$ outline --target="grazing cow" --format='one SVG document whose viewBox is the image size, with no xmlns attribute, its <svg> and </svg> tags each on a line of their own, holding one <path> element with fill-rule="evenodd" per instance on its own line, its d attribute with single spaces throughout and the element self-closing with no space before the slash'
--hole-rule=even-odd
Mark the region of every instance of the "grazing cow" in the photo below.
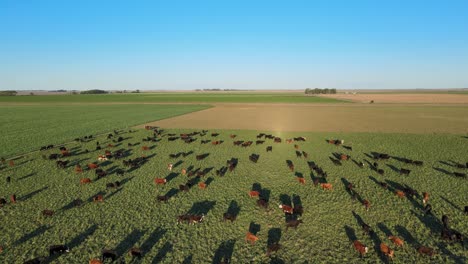
<svg viewBox="0 0 468 264">
<path fill-rule="evenodd" d="M 368 235 L 372 235 L 374 232 L 372 228 L 367 224 L 363 222 L 361 225 L 362 229 L 364 234 Z"/>
<path fill-rule="evenodd" d="M 319 179 L 317 178 L 316 177 L 313 181 L 314 186 L 317 187 L 319 183 Z"/>
<path fill-rule="evenodd" d="M 267 146 L 266 151 L 267 152 L 272 152 L 272 146 Z"/>
<path fill-rule="evenodd" d="M 305 184 L 305 178 L 301 177 L 297 177 L 298 180 L 300 184 Z"/>
<path fill-rule="evenodd" d="M 13 160 L 10 160 L 9 162 L 9 166 L 12 167 L 15 165 Z"/>
<path fill-rule="evenodd" d="M 162 178 L 155 178 L 154 182 L 156 183 L 154 184 L 161 185 L 162 185 L 166 184 L 167 180 L 168 179 Z"/>
<path fill-rule="evenodd" d="M 260 198 L 261 199 L 257 200 L 257 204 L 258 206 L 263 208 L 266 209 L 268 208 L 268 201 L 264 199 Z"/>
<path fill-rule="evenodd" d="M 249 156 L 249 160 L 255 163 L 257 163 L 259 158 L 259 155 L 257 154 L 252 154 Z"/>
<path fill-rule="evenodd" d="M 388 239 L 389 239 L 393 242 L 395 246 L 400 247 L 402 247 L 404 244 L 404 240 L 400 239 L 399 237 L 393 236 L 389 236 Z"/>
<path fill-rule="evenodd" d="M 362 162 L 358 162 L 358 166 L 361 168 L 365 167 L 364 166 L 364 163 Z"/>
<path fill-rule="evenodd" d="M 431 248 L 423 246 L 421 246 L 418 248 L 418 252 L 421 254 L 426 255 L 432 257 L 435 253 L 435 251 Z"/>
<path fill-rule="evenodd" d="M 293 214 L 295 214 L 301 216 L 302 216 L 303 212 L 303 207 L 300 205 L 295 205 L 293 209 Z"/>
<path fill-rule="evenodd" d="M 406 169 L 402 168 L 400 170 L 400 175 L 407 175 L 408 176 L 410 174 L 411 170 Z"/>
<path fill-rule="evenodd" d="M 24 264 L 38 264 L 45 263 L 46 259 L 45 257 L 36 257 L 36 258 L 28 260 L 29 261 L 24 262 Z"/>
<path fill-rule="evenodd" d="M 110 259 L 112 262 L 118 259 L 118 254 L 117 252 L 113 250 L 109 250 L 103 249 L 101 253 L 102 253 L 102 257 L 103 262 L 106 262 L 107 259 Z"/>
<path fill-rule="evenodd" d="M 286 139 L 286 143 L 292 143 L 293 141 L 293 139 Z"/>
<path fill-rule="evenodd" d="M 70 248 L 65 245 L 53 245 L 49 247 L 49 256 L 52 256 L 56 254 L 61 254 L 70 252 Z"/>
<path fill-rule="evenodd" d="M 464 178 L 466 177 L 466 174 L 464 173 L 457 172 L 453 172 L 453 175 L 457 177 Z"/>
<path fill-rule="evenodd" d="M 107 161 L 108 160 L 107 156 L 103 155 L 99 155 L 97 159 L 99 160 L 97 161 Z"/>
<path fill-rule="evenodd" d="M 101 260 L 97 259 L 93 258 L 95 259 L 91 259 L 89 262 L 89 264 L 103 264 L 103 262 Z"/>
<path fill-rule="evenodd" d="M 429 204 L 427 204 L 424 208 L 424 213 L 427 214 L 432 214 L 432 206 Z"/>
<path fill-rule="evenodd" d="M 171 171 L 172 171 L 173 165 L 174 164 L 170 163 L 167 165 L 168 170 Z"/>
<path fill-rule="evenodd" d="M 286 229 L 287 231 L 289 227 L 296 229 L 299 224 L 303 223 L 303 220 L 291 219 L 286 222 Z"/>
<path fill-rule="evenodd" d="M 366 211 L 368 211 L 370 207 L 371 206 L 369 201 L 367 200 L 365 200 L 362 202 L 365 207 Z"/>
<path fill-rule="evenodd" d="M 4 198 L 0 198 L 0 208 L 4 206 L 7 202 Z"/>
<path fill-rule="evenodd" d="M 341 154 L 340 156 L 340 160 L 345 161 L 349 160 L 350 158 L 350 156 L 345 154 Z"/>
<path fill-rule="evenodd" d="M 277 252 L 280 248 L 281 250 L 281 246 L 280 244 L 276 242 L 277 243 L 275 243 L 268 245 L 266 255 L 269 256 L 272 254 L 270 253 Z"/>
<path fill-rule="evenodd" d="M 413 197 L 418 195 L 417 191 L 407 186 L 402 190 L 404 191 L 406 195 Z"/>
<path fill-rule="evenodd" d="M 275 143 L 281 143 L 282 142 L 281 138 L 277 137 L 275 137 L 274 140 Z"/>
<path fill-rule="evenodd" d="M 204 214 L 200 215 L 191 215 L 189 218 L 189 224 L 201 223 L 204 219 Z"/>
<path fill-rule="evenodd" d="M 100 194 L 93 197 L 93 202 L 103 202 L 103 195 Z"/>
<path fill-rule="evenodd" d="M 186 169 L 182 169 L 181 171 L 181 175 L 185 176 L 187 172 Z"/>
<path fill-rule="evenodd" d="M 288 160 L 287 163 L 288 166 L 292 173 L 293 171 L 294 173 L 294 166 L 293 162 Z"/>
<path fill-rule="evenodd" d="M 14 194 L 13 193 L 10 197 L 11 204 L 12 203 L 16 203 L 17 199 L 16 200 L 16 195 Z"/>
<path fill-rule="evenodd" d="M 308 153 L 304 151 L 302 151 L 302 156 L 303 154 L 304 158 L 308 158 Z"/>
<path fill-rule="evenodd" d="M 258 197 L 260 193 L 257 191 L 250 191 L 249 193 L 249 197 L 252 197 L 250 198 L 254 197 Z"/>
<path fill-rule="evenodd" d="M 280 208 L 282 209 L 283 213 L 289 214 L 293 214 L 293 208 L 291 206 L 280 204 L 279 207 Z"/>
<path fill-rule="evenodd" d="M 167 202 L 169 199 L 170 198 L 166 195 L 158 195 L 157 198 L 158 202 Z"/>
<path fill-rule="evenodd" d="M 223 216 L 223 221 L 227 221 L 228 220 L 232 222 L 236 220 L 237 216 L 229 213 L 224 213 Z"/>
<path fill-rule="evenodd" d="M 48 217 L 50 217 L 54 215 L 54 212 L 55 211 L 46 209 L 42 211 L 42 215 Z"/>
<path fill-rule="evenodd" d="M 101 169 L 96 169 L 95 174 L 98 178 L 98 179 L 106 176 L 107 174 L 107 172 Z"/>
<path fill-rule="evenodd" d="M 295 149 L 299 149 L 299 147 L 296 143 L 294 146 Z"/>
<path fill-rule="evenodd" d="M 231 134 L 230 137 L 232 139 L 233 139 L 237 136 L 235 134 Z"/>
<path fill-rule="evenodd" d="M 130 256 L 140 258 L 143 256 L 143 251 L 139 248 L 134 247 L 130 249 L 129 254 Z"/>
<path fill-rule="evenodd" d="M 83 203 L 84 202 L 80 199 L 76 199 L 73 201 L 73 205 L 76 206 L 81 206 Z"/>
<path fill-rule="evenodd" d="M 382 188 L 387 189 L 388 188 L 388 184 L 387 183 L 382 181 L 383 182 L 379 182 L 379 184 Z"/>
<path fill-rule="evenodd" d="M 185 191 L 185 192 L 189 191 L 190 187 L 187 185 L 179 185 L 179 190 L 181 191 Z"/>
<path fill-rule="evenodd" d="M 83 171 L 82 167 L 78 164 L 76 165 L 75 166 L 75 170 L 74 168 L 75 173 L 82 173 Z"/>
<path fill-rule="evenodd" d="M 56 165 L 59 169 L 60 168 L 64 169 L 67 165 L 69 161 L 67 160 L 65 161 L 59 160 L 56 161 Z"/>
<path fill-rule="evenodd" d="M 428 202 L 429 198 L 429 193 L 425 192 L 423 192 L 423 204 L 426 204 Z"/>
<path fill-rule="evenodd" d="M 296 153 L 296 157 L 298 158 L 302 157 L 302 153 L 299 151 L 294 152 Z"/>
<path fill-rule="evenodd" d="M 11 182 L 11 177 L 9 176 L 7 177 L 6 178 L 6 182 L 9 183 Z"/>
<path fill-rule="evenodd" d="M 218 133 L 212 133 L 211 135 L 212 137 L 216 137 L 220 134 Z"/>
<path fill-rule="evenodd" d="M 200 189 L 206 189 L 206 185 L 207 187 L 206 183 L 202 182 L 201 181 L 198 185 Z"/>
<path fill-rule="evenodd" d="M 258 140 L 254 143 L 256 143 L 256 145 L 262 144 L 266 141 L 260 140 Z"/>
<path fill-rule="evenodd" d="M 380 250 L 382 253 L 383 254 L 389 258 L 389 259 L 393 259 L 394 255 L 394 250 L 393 250 L 384 243 L 381 243 L 380 246 Z"/>
<path fill-rule="evenodd" d="M 107 189 L 115 189 L 119 187 L 120 187 L 121 183 L 118 181 L 115 182 L 107 183 L 106 186 Z"/>
<path fill-rule="evenodd" d="M 255 243 L 259 238 L 253 234 L 249 232 L 247 232 L 245 239 L 247 243 L 248 241 L 251 245 L 255 244 Z"/>
<path fill-rule="evenodd" d="M 465 205 L 464 210 L 465 215 L 468 215 L 468 206 L 466 206 Z"/>
<path fill-rule="evenodd" d="M 320 185 L 323 190 L 332 190 L 333 188 L 332 184 L 330 183 L 321 183 Z"/>
<path fill-rule="evenodd" d="M 443 226 L 444 228 L 449 229 L 449 217 L 447 215 L 443 215 L 441 221 L 442 219 Z"/>
<path fill-rule="evenodd" d="M 363 257 L 367 252 L 368 254 L 368 247 L 363 244 L 359 241 L 358 240 L 354 240 L 353 243 L 354 248 L 358 251 L 361 257 Z"/>
<path fill-rule="evenodd" d="M 94 163 L 89 163 L 91 164 L 87 164 L 88 169 L 91 169 L 89 170 L 94 169 L 95 169 L 99 167 L 99 165 Z"/>
<path fill-rule="evenodd" d="M 395 193 L 398 197 L 403 198 L 405 197 L 405 193 L 403 191 L 397 190 Z"/>
</svg>

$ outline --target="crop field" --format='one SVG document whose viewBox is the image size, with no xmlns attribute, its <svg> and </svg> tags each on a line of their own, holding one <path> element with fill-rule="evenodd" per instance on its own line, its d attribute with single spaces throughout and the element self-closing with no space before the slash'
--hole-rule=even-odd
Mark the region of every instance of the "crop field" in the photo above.
<svg viewBox="0 0 468 264">
<path fill-rule="evenodd" d="M 0 105 L 0 128 L 2 140 L 0 142 L 0 157 L 8 156 L 34 150 L 45 144 L 57 144 L 73 140 L 75 138 L 89 134 L 103 133 L 115 129 L 126 128 L 146 122 L 162 119 L 205 109 L 210 107 L 205 105 L 88 105 L 55 105 L 45 104 L 43 105 Z"/>
<path fill-rule="evenodd" d="M 72 156 L 59 158 L 70 162 L 63 168 L 57 168 L 55 160 L 48 160 L 49 155 L 61 153 L 56 145 L 53 149 L 26 154 L 0 166 L 0 195 L 8 201 L 0 210 L 2 222 L 0 229 L 1 263 L 22 263 L 26 260 L 44 255 L 47 263 L 86 263 L 91 259 L 100 257 L 102 249 L 114 250 L 118 257 L 129 264 L 133 259 L 127 252 L 133 247 L 141 248 L 143 256 L 131 263 L 231 263 L 368 263 L 387 262 L 387 258 L 378 252 L 381 241 L 395 249 L 394 263 L 467 263 L 468 251 L 459 242 L 447 242 L 440 239 L 441 215 L 449 215 L 450 227 L 466 234 L 468 223 L 462 209 L 468 204 L 466 177 L 455 177 L 452 172 L 467 173 L 467 169 L 459 169 L 456 165 L 468 162 L 466 152 L 468 138 L 460 135 L 414 135 L 410 134 L 286 132 L 227 130 L 210 130 L 204 135 L 196 134 L 192 143 L 186 143 L 180 139 L 169 141 L 170 134 L 191 133 L 189 129 L 167 129 L 154 141 L 146 141 L 153 136 L 152 131 L 119 129 L 112 139 L 107 139 L 107 135 L 96 136 L 90 141 L 72 142 L 65 145 Z M 204 221 L 190 225 L 177 222 L 178 216 L 184 214 L 205 215 Z M 303 216 L 286 216 L 277 205 L 304 206 Z M 65 243 L 71 252 L 48 257 L 48 246 Z M 369 252 L 362 260 L 350 242 L 356 238 L 369 247 Z M 248 196 L 250 190 L 259 190 L 261 198 L 269 201 L 268 209 L 257 207 L 257 199 Z M 264 144 L 255 145 L 259 132 L 269 133 L 282 138 L 281 144 L 262 137 Z M 95 161 L 108 175 L 99 179 L 85 165 Z M 232 158 L 239 159 L 236 168 L 222 176 L 216 174 Z M 432 214 L 425 214 L 421 192 L 429 192 Z M 104 155 L 106 150 L 124 155 L 120 159 L 112 158 L 106 161 L 97 161 L 98 155 Z M 146 157 L 140 167 L 130 168 L 123 165 L 123 160 L 133 159 Z M 308 162 L 314 162 L 327 173 L 327 177 L 320 177 L 309 169 Z M 418 194 L 401 198 L 394 193 L 406 187 L 414 188 Z M 337 165 L 330 159 L 335 154 L 348 154 L 352 159 Z M 435 249 L 436 254 L 431 257 L 419 254 L 416 249 L 421 245 Z M 404 246 L 396 249 L 388 237 L 393 234 L 405 240 Z M 296 228 L 286 229 L 286 220 L 295 217 L 304 221 Z M 253 245 L 245 242 L 246 232 L 255 233 L 259 240 Z M 333 184 L 333 190 L 325 190 L 313 184 L 314 180 Z M 278 242 L 282 247 L 267 257 L 267 246 Z M 363 234 L 361 223 L 366 222 L 375 232 L 370 235 Z M 403 162 L 403 158 L 423 161 L 423 166 L 409 165 Z M 392 158 L 377 161 L 372 158 L 377 153 L 388 153 Z M 238 140 L 255 142 L 249 147 L 234 146 L 233 142 Z M 344 146 L 339 146 L 327 143 L 325 139 L 344 139 Z M 225 212 L 238 216 L 234 222 L 222 221 Z M 354 200 L 346 188 L 350 182 L 358 195 Z M 179 186 L 189 182 L 195 184 L 187 191 L 180 191 Z M 105 184 L 120 181 L 120 187 L 107 189 Z M 287 138 L 306 137 L 306 141 L 285 142 Z M 374 161 L 384 172 L 383 176 L 372 169 Z M 154 178 L 165 178 L 167 182 L 162 185 L 155 185 Z M 170 197 L 169 202 L 158 202 L 156 198 L 163 195 Z M 92 184 L 79 185 L 82 178 L 91 178 Z M 410 175 L 399 175 L 401 167 L 411 170 Z M 46 209 L 55 211 L 53 216 L 44 216 L 41 212 Z M 248 159 L 250 154 L 259 154 L 256 164 Z M 85 169 L 81 174 L 74 171 L 77 163 Z M 297 157 L 296 151 L 307 152 L 309 157 Z M 102 194 L 103 202 L 93 202 L 93 197 Z M 287 159 L 294 163 L 294 172 L 287 167 Z M 8 198 L 15 193 L 18 201 L 12 204 Z M 362 200 L 370 201 L 370 209 L 366 211 Z M 187 176 L 194 171 L 205 172 L 198 176 Z M 81 137 L 93 133 L 85 130 L 80 130 Z M 77 206 L 72 202 L 80 198 L 84 204 Z M 198 183 L 206 183 L 206 189 L 199 188 Z M 169 162 L 173 164 L 172 172 L 167 169 Z M 205 158 L 199 161 L 196 156 L 204 154 Z M 272 152 L 266 152 L 266 146 L 272 146 Z M 174 158 L 169 155 L 178 153 L 185 153 Z M 220 141 L 220 145 L 213 145 L 211 141 Z M 365 163 L 363 169 L 358 166 L 359 162 Z M 389 186 L 385 189 L 381 185 L 382 181 Z M 124 171 L 123 175 L 116 174 L 119 169 Z M 299 183 L 299 178 L 304 178 L 305 184 Z M 188 171 L 187 175 L 182 175 L 183 168 Z M 97 141 L 102 149 L 96 150 Z M 81 129 L 78 125 L 68 129 Z"/>
<path fill-rule="evenodd" d="M 302 93 L 233 93 L 225 92 L 213 93 L 201 92 L 199 93 L 152 93 L 130 94 L 115 94 L 93 95 L 52 95 L 30 96 L 0 96 L 0 103 L 61 103 L 59 104 L 68 103 L 216 103 L 306 103 L 343 103 L 344 101 L 338 99 L 313 96 L 307 96 Z"/>
</svg>

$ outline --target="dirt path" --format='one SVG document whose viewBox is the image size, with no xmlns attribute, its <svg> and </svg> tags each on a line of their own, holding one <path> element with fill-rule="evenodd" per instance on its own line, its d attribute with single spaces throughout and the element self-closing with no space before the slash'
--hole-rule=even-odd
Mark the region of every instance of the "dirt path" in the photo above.
<svg viewBox="0 0 468 264">
<path fill-rule="evenodd" d="M 318 105 L 290 104 L 216 104 L 212 108 L 168 119 L 153 122 L 148 124 L 168 128 L 219 129 L 237 129 L 275 131 L 303 131 L 342 132 L 384 132 L 407 133 L 450 133 L 463 134 L 468 133 L 468 106 L 451 105 L 447 106 L 397 105 L 347 104 L 322 104 Z"/>
<path fill-rule="evenodd" d="M 372 100 L 376 103 L 415 103 L 438 104 L 468 104 L 468 94 L 428 94 L 424 93 L 418 94 L 393 94 L 378 93 L 374 94 L 341 94 L 325 95 L 321 95 L 321 97 L 333 98 L 337 99 L 348 100 L 356 102 L 367 103 Z"/>
</svg>

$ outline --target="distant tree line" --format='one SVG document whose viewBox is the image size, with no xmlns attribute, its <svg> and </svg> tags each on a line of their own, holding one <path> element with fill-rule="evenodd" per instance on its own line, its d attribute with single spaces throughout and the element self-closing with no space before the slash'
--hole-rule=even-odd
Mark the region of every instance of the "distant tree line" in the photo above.
<svg viewBox="0 0 468 264">
<path fill-rule="evenodd" d="M 92 90 L 82 91 L 81 90 L 80 94 L 107 94 L 108 92 L 103 90 L 95 89 Z"/>
<path fill-rule="evenodd" d="M 16 96 L 17 94 L 17 92 L 12 90 L 7 90 L 5 91 L 0 91 L 0 96 Z"/>
<path fill-rule="evenodd" d="M 312 89 L 310 88 L 306 88 L 305 90 L 305 94 L 336 94 L 336 89 L 334 88 L 323 88 L 325 89 L 317 88 Z"/>
</svg>

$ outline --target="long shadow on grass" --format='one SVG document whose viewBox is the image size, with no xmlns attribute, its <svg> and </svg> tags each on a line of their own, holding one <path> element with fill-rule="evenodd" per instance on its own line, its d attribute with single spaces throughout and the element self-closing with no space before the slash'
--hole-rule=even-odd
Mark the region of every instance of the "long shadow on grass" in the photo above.
<svg viewBox="0 0 468 264">
<path fill-rule="evenodd" d="M 261 192 L 262 188 L 261 184 L 259 183 L 253 183 L 252 188 L 252 189 L 250 190 L 255 191 Z"/>
<path fill-rule="evenodd" d="M 350 227 L 347 225 L 345 225 L 344 228 L 347 236 L 350 241 L 352 242 L 358 239 L 357 238 L 355 231 L 352 227 Z"/>
<path fill-rule="evenodd" d="M 254 235 L 255 235 L 260 231 L 261 227 L 261 225 L 259 224 L 253 223 L 255 222 L 251 222 L 249 226 L 249 232 L 253 234 Z"/>
<path fill-rule="evenodd" d="M 270 230 L 269 228 L 268 235 L 267 246 L 274 245 L 272 244 L 278 243 L 278 245 L 281 239 L 282 234 L 281 233 L 281 229 L 279 228 L 271 228 Z"/>
<path fill-rule="evenodd" d="M 395 226 L 395 230 L 397 231 L 399 236 L 403 238 L 405 242 L 406 242 L 414 247 L 418 246 L 419 244 L 419 243 L 406 228 L 406 227 L 400 225 L 396 225 L 398 226 Z"/>
<path fill-rule="evenodd" d="M 464 256 L 460 255 L 456 255 L 447 248 L 447 244 L 443 242 L 438 242 L 437 245 L 440 250 L 442 254 L 447 256 L 454 261 L 454 263 L 460 264 L 464 264 L 467 263 L 467 258 Z"/>
<path fill-rule="evenodd" d="M 192 215 L 199 215 L 203 214 L 205 215 L 213 208 L 216 203 L 216 201 L 212 201 L 204 200 L 206 201 L 197 202 L 193 204 L 191 208 L 187 213 L 187 214 Z"/>
<path fill-rule="evenodd" d="M 168 253 L 173 250 L 173 246 L 171 243 L 167 242 L 166 242 L 155 257 L 152 262 L 154 264 L 160 263 L 164 258 L 167 254 Z"/>
<path fill-rule="evenodd" d="M 273 259 L 272 257 L 269 263 L 272 264 L 285 264 L 285 262 L 281 259 L 277 257 L 273 257 Z"/>
<path fill-rule="evenodd" d="M 292 199 L 292 203 L 293 201 L 294 206 L 302 206 L 302 204 L 301 197 L 299 195 L 293 194 Z"/>
<path fill-rule="evenodd" d="M 392 234 L 392 233 L 388 227 L 383 223 L 378 223 L 377 226 L 385 235 L 387 237 L 391 236 Z"/>
<path fill-rule="evenodd" d="M 166 179 L 166 183 L 167 183 L 174 179 L 175 178 L 179 175 L 179 173 L 173 172 L 172 172 L 164 179 Z"/>
<path fill-rule="evenodd" d="M 292 206 L 292 204 L 291 197 L 289 195 L 285 194 L 280 194 L 280 197 L 279 197 L 281 204 L 285 205 Z"/>
<path fill-rule="evenodd" d="M 394 181 L 388 180 L 385 181 L 395 190 L 398 190 L 413 189 L 407 185 L 402 185 L 399 183 Z M 413 196 L 407 194 L 406 197 L 412 204 L 414 208 L 421 210 L 425 209 L 424 208 L 424 206 L 417 200 L 415 200 Z M 418 196 L 417 194 L 416 196 Z"/>
<path fill-rule="evenodd" d="M 21 244 L 31 239 L 44 233 L 48 230 L 52 228 L 51 226 L 47 226 L 43 225 L 37 228 L 33 231 L 29 233 L 24 235 L 12 244 L 16 246 Z"/>
<path fill-rule="evenodd" d="M 238 201 L 232 200 L 231 201 L 226 213 L 227 213 L 235 217 L 237 217 L 241 209 L 237 202 Z"/>
<path fill-rule="evenodd" d="M 216 251 L 212 261 L 213 264 L 226 263 L 230 263 L 231 261 L 232 256 L 236 240 L 229 240 L 222 242 Z"/>
<path fill-rule="evenodd" d="M 164 195 L 168 197 L 168 199 L 169 199 L 175 196 L 179 191 L 179 190 L 175 188 L 172 188 Z"/>
<path fill-rule="evenodd" d="M 444 169 L 436 167 L 433 167 L 433 169 L 437 171 L 445 174 L 448 175 L 452 176 L 453 175 L 452 172 L 450 172 Z"/>
<path fill-rule="evenodd" d="M 460 207 L 451 201 L 447 198 L 443 196 L 440 196 L 442 200 L 443 200 L 449 204 L 453 207 L 458 210 L 463 211 Z"/>
<path fill-rule="evenodd" d="M 19 180 L 23 180 L 33 176 L 37 174 L 38 173 L 32 172 L 34 173 L 30 173 L 26 175 L 19 178 L 17 179 Z"/>
<path fill-rule="evenodd" d="M 260 192 L 260 198 L 261 198 L 267 201 L 268 203 L 270 199 L 270 197 L 271 191 L 269 189 L 263 188 Z"/>
<path fill-rule="evenodd" d="M 33 197 L 38 194 L 45 190 L 46 190 L 50 187 L 46 186 L 42 188 L 34 191 L 19 198 L 18 200 L 21 201 L 25 201 L 32 198 Z"/>
<path fill-rule="evenodd" d="M 121 181 L 120 182 L 120 187 L 116 190 L 112 192 L 105 197 L 106 200 L 109 199 L 115 195 L 119 193 L 123 190 L 123 186 L 128 182 L 134 178 L 136 176 L 134 176 L 126 178 Z"/>
<path fill-rule="evenodd" d="M 400 173 L 400 170 L 396 167 L 395 166 L 390 164 L 386 164 L 387 168 L 388 167 L 393 171 L 397 173 Z"/>
<path fill-rule="evenodd" d="M 145 254 L 151 251 L 155 244 L 157 244 L 162 237 L 166 232 L 166 230 L 158 227 L 158 228 L 155 229 L 146 240 L 142 243 L 141 247 L 140 247 L 144 254 Z"/>
<path fill-rule="evenodd" d="M 193 255 L 191 254 L 185 258 L 182 263 L 183 264 L 191 264 L 192 262 Z"/>
<path fill-rule="evenodd" d="M 443 226 L 440 220 L 436 218 L 436 216 L 432 214 L 424 214 L 418 213 L 412 210 L 411 209 L 411 213 L 415 216 L 430 230 L 432 234 L 440 234 L 443 228 Z"/>
<path fill-rule="evenodd" d="M 144 234 L 144 232 L 139 230 L 134 230 L 129 234 L 128 234 L 126 238 L 122 241 L 121 241 L 119 245 L 116 246 L 115 250 L 119 256 L 122 256 L 131 249 L 133 245 L 140 240 L 140 239 Z"/>
<path fill-rule="evenodd" d="M 175 168 L 181 165 L 184 161 L 182 160 L 181 160 L 177 161 L 177 162 L 173 164 L 173 168 Z"/>
</svg>

